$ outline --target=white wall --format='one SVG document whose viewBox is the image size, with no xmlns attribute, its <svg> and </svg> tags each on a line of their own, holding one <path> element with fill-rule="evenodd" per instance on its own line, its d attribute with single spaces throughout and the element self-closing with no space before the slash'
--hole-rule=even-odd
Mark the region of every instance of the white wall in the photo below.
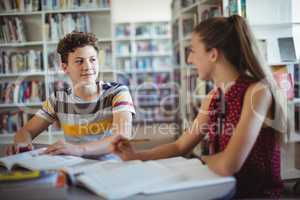
<svg viewBox="0 0 300 200">
<path fill-rule="evenodd" d="M 113 0 L 112 3 L 112 10 L 113 14 L 112 17 L 113 22 L 117 23 L 128 22 L 134 22 L 157 21 L 167 21 L 171 20 L 171 0 Z"/>
</svg>

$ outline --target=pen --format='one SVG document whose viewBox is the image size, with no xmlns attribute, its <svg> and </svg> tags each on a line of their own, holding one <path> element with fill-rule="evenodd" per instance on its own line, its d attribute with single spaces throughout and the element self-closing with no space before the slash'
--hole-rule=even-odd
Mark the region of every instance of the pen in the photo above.
<svg viewBox="0 0 300 200">
<path fill-rule="evenodd" d="M 139 139 L 125 140 L 125 142 L 132 143 L 139 143 L 148 142 L 151 140 L 148 138 L 144 139 Z"/>
</svg>

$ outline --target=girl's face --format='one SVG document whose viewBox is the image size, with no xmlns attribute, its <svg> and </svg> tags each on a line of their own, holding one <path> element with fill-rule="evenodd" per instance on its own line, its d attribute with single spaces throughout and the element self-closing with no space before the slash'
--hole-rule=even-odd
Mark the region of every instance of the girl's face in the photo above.
<svg viewBox="0 0 300 200">
<path fill-rule="evenodd" d="M 204 44 L 199 37 L 199 35 L 193 32 L 191 41 L 190 52 L 188 56 L 188 63 L 196 66 L 199 78 L 202 80 L 210 80 L 211 78 L 212 73 L 215 67 L 216 53 L 216 49 L 214 49 L 207 51 Z"/>
</svg>

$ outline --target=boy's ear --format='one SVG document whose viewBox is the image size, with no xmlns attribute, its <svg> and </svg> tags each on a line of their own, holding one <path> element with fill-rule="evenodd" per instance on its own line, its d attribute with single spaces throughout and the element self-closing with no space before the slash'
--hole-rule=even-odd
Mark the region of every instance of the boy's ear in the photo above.
<svg viewBox="0 0 300 200">
<path fill-rule="evenodd" d="M 64 72 L 67 73 L 67 71 L 68 65 L 65 63 L 61 63 L 61 67 Z"/>
</svg>

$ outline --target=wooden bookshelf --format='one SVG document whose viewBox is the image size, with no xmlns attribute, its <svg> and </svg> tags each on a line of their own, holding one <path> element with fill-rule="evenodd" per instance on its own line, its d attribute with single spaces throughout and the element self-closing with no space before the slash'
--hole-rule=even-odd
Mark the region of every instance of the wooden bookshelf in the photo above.
<svg viewBox="0 0 300 200">
<path fill-rule="evenodd" d="M 44 91 L 45 95 L 42 100 L 48 98 L 51 92 L 51 86 L 54 81 L 65 81 L 65 74 L 60 70 L 55 52 L 58 41 L 63 35 L 58 35 L 57 39 L 53 40 L 48 36 L 51 32 L 48 25 L 50 17 L 58 16 L 63 17 L 69 16 L 84 17 L 90 22 L 86 25 L 89 29 L 85 30 L 95 33 L 98 39 L 98 45 L 100 48 L 99 58 L 101 58 L 100 69 L 100 77 L 108 81 L 115 80 L 116 75 L 113 65 L 113 52 L 112 43 L 113 39 L 112 30 L 111 9 L 108 0 L 80 1 L 73 2 L 73 5 L 67 3 L 72 1 L 64 1 L 65 4 L 59 1 L 54 0 L 46 1 L 38 0 L 39 5 L 29 5 L 36 1 L 28 1 L 22 0 L 19 8 L 14 5 L 15 0 L 11 1 L 5 1 L 4 8 L 0 6 L 0 41 L 0 52 L 6 52 L 9 59 L 11 54 L 23 54 L 28 51 L 37 52 L 41 52 L 40 66 L 43 70 L 34 70 L 30 69 L 18 71 L 18 70 L 9 71 L 12 67 L 5 67 L 5 72 L 1 71 L 2 59 L 0 66 L 0 84 L 6 81 L 29 80 L 38 80 L 44 82 L 43 87 L 38 89 Z M 42 101 L 38 102 L 25 101 L 27 103 L 10 101 L 11 102 L 1 102 L 4 99 L 0 99 L 0 118 L 2 121 L 5 114 L 9 111 L 14 113 L 21 112 L 19 117 L 23 117 L 22 111 L 32 107 L 29 112 L 33 115 L 42 105 Z M 63 136 L 62 131 L 57 130 L 50 128 L 39 136 L 35 142 L 50 143 L 54 142 L 59 136 Z M 8 133 L 3 130 L 6 128 L 0 125 L 0 143 L 6 143 L 12 141 L 15 128 L 10 128 L 14 132 Z M 9 28 L 7 22 L 16 18 L 22 23 L 23 30 Z M 19 39 L 18 32 L 25 33 L 25 40 L 6 40 L 13 35 L 17 35 L 15 39 Z M 5 37 L 3 34 L 3 26 L 7 25 L 8 31 Z M 79 2 L 84 2 L 84 5 L 75 5 Z M 56 6 L 53 2 L 61 3 Z M 26 6 L 25 2 L 31 3 Z M 55 22 L 49 25 L 56 25 Z M 18 124 L 17 127 L 23 124 Z M 52 54 L 52 57 L 48 57 Z M 2 58 L 2 53 L 0 56 Z"/>
</svg>

